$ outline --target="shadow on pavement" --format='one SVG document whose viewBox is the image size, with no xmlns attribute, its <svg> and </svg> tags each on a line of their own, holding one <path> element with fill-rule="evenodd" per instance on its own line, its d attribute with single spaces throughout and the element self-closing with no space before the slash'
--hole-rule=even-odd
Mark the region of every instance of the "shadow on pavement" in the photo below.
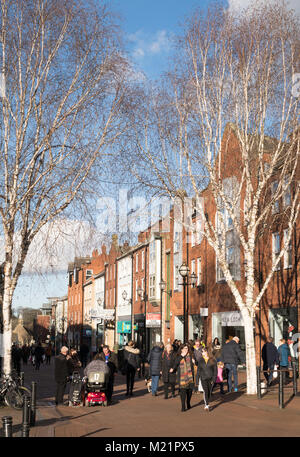
<svg viewBox="0 0 300 457">
<path fill-rule="evenodd" d="M 86 434 L 79 436 L 82 437 L 87 437 L 95 434 L 96 433 L 101 432 L 106 430 L 110 430 L 110 428 L 102 428 L 95 431 L 91 432 L 90 432 Z"/>
</svg>

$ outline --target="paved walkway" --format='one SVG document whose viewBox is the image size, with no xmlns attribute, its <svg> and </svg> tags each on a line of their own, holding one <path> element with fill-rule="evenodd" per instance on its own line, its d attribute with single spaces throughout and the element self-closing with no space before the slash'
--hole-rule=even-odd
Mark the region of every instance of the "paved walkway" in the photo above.
<svg viewBox="0 0 300 457">
<path fill-rule="evenodd" d="M 272 392 L 268 393 L 262 400 L 246 395 L 244 382 L 245 373 L 239 373 L 240 388 L 238 393 L 233 393 L 220 396 L 219 392 L 215 392 L 211 401 L 212 411 L 208 413 L 204 411 L 202 395 L 193 395 L 191 403 L 192 408 L 182 414 L 179 396 L 165 400 L 161 388 L 158 397 L 153 397 L 148 393 L 143 379 L 137 379 L 134 391 L 134 396 L 130 398 L 125 398 L 125 377 L 117 374 L 114 392 L 114 404 L 109 407 L 79 407 L 55 406 L 54 401 L 53 360 L 51 366 L 42 366 L 39 371 L 34 371 L 30 365 L 24 367 L 25 377 L 25 386 L 30 387 L 32 379 L 38 382 L 37 396 L 38 400 L 38 406 L 36 420 L 36 426 L 30 429 L 30 437 L 203 437 L 285 437 L 300 436 L 300 397 L 296 397 L 289 401 L 292 392 L 291 388 L 286 389 L 285 394 L 286 407 L 281 411 L 278 406 L 278 388 Z M 13 436 L 20 436 L 22 417 L 22 411 L 16 411 L 3 406 L 0 410 L 0 416 L 13 415 Z"/>
</svg>

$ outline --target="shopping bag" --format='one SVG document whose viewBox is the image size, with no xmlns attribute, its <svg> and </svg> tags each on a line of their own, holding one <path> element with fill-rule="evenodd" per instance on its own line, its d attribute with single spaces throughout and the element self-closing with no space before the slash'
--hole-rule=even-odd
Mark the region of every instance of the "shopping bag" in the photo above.
<svg viewBox="0 0 300 457">
<path fill-rule="evenodd" d="M 277 365 L 274 365 L 273 378 L 274 379 L 275 379 L 279 376 L 278 375 L 277 367 L 278 369 Z"/>
<path fill-rule="evenodd" d="M 203 389 L 200 377 L 199 379 L 198 390 L 199 392 L 203 392 Z"/>
</svg>

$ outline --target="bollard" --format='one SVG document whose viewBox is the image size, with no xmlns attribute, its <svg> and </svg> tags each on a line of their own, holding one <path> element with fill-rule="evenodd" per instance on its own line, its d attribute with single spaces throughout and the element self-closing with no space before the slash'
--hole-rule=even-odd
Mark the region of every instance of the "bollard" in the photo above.
<svg viewBox="0 0 300 457">
<path fill-rule="evenodd" d="M 282 409 L 283 409 L 284 400 L 283 381 L 283 371 L 281 370 L 279 370 L 279 408 Z"/>
<path fill-rule="evenodd" d="M 2 417 L 3 427 L 4 433 L 4 437 L 12 437 L 12 417 L 10 416 L 4 416 L 6 417 Z"/>
<path fill-rule="evenodd" d="M 260 399 L 262 398 L 261 394 L 261 390 L 260 375 L 260 368 L 259 366 L 255 367 L 257 368 L 257 398 Z"/>
<path fill-rule="evenodd" d="M 30 421 L 30 397 L 27 395 L 25 395 L 24 398 L 23 411 L 22 430 L 22 437 L 29 437 Z"/>
<path fill-rule="evenodd" d="M 296 396 L 297 394 L 297 373 L 296 362 L 294 361 L 292 362 L 293 374 L 293 395 Z"/>
<path fill-rule="evenodd" d="M 37 384 L 34 380 L 32 383 L 31 397 L 30 412 L 30 426 L 34 426 L 35 425 L 36 417 L 36 384 Z"/>
<path fill-rule="evenodd" d="M 20 375 L 20 386 L 24 386 L 24 372 L 21 372 Z"/>
</svg>

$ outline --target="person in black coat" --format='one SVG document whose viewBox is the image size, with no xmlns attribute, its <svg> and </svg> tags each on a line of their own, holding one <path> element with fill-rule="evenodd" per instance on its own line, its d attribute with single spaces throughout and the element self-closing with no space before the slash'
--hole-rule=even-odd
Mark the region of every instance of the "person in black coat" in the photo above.
<svg viewBox="0 0 300 457">
<path fill-rule="evenodd" d="M 57 384 L 55 401 L 56 405 L 63 404 L 63 398 L 68 378 L 70 374 L 70 368 L 67 357 L 68 353 L 68 347 L 63 346 L 59 355 L 55 357 L 54 372 L 54 376 L 56 384 Z"/>
<path fill-rule="evenodd" d="M 125 345 L 124 354 L 124 365 L 123 369 L 126 373 L 126 377 L 127 389 L 126 396 L 133 396 L 134 377 L 135 378 L 136 371 L 140 371 L 141 362 L 140 351 L 139 349 L 134 347 L 134 342 L 130 341 L 126 347 Z"/>
<path fill-rule="evenodd" d="M 191 408 L 191 399 L 194 386 L 194 365 L 195 361 L 192 356 L 188 344 L 182 344 L 179 349 L 178 353 L 175 358 L 173 366 L 170 370 L 170 373 L 176 372 L 178 377 L 179 389 L 180 396 L 181 400 L 181 411 L 183 412 Z"/>
<path fill-rule="evenodd" d="M 273 376 L 274 364 L 279 365 L 279 354 L 277 349 L 273 342 L 273 338 L 269 337 L 264 345 L 262 349 L 262 355 L 263 365 L 264 375 L 269 386 L 271 384 Z"/>
<path fill-rule="evenodd" d="M 223 346 L 221 354 L 221 361 L 225 364 L 225 368 L 227 373 L 228 392 L 231 392 L 232 388 L 232 374 L 234 378 L 234 389 L 236 393 L 238 390 L 238 380 L 237 367 L 238 363 L 244 363 L 244 356 L 239 346 L 239 337 L 235 337 Z"/>
<path fill-rule="evenodd" d="M 42 364 L 43 362 L 43 356 L 45 353 L 44 349 L 39 342 L 38 344 L 34 351 L 35 361 L 35 369 L 38 370 L 39 370 L 41 362 Z"/>
<path fill-rule="evenodd" d="M 70 357 L 68 357 L 68 361 L 69 371 L 70 375 L 72 375 L 74 371 L 80 371 L 80 369 L 82 365 L 79 359 L 78 353 L 77 352 L 75 348 L 71 348 L 70 351 Z"/>
<path fill-rule="evenodd" d="M 203 395 L 204 399 L 205 407 L 204 409 L 209 412 L 210 409 L 209 402 L 212 392 L 213 387 L 215 383 L 217 376 L 217 361 L 212 355 L 208 353 L 208 349 L 206 347 L 202 349 L 202 356 L 198 363 L 198 374 L 197 378 L 200 379 L 203 391 Z"/>
<path fill-rule="evenodd" d="M 162 379 L 164 383 L 164 394 L 165 394 L 164 398 L 168 400 L 168 393 L 169 387 L 170 385 L 172 397 L 175 397 L 175 395 L 176 373 L 169 372 L 171 371 L 169 370 L 173 367 L 175 360 L 176 355 L 175 354 L 170 343 L 168 343 L 165 348 L 165 350 L 162 354 Z"/>
<path fill-rule="evenodd" d="M 162 358 L 163 346 L 161 345 L 157 345 L 152 348 L 152 349 L 149 354 L 147 360 L 150 365 L 151 387 L 152 392 L 152 396 L 157 396 L 157 394 L 159 379 L 162 369 Z"/>
</svg>

